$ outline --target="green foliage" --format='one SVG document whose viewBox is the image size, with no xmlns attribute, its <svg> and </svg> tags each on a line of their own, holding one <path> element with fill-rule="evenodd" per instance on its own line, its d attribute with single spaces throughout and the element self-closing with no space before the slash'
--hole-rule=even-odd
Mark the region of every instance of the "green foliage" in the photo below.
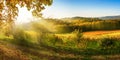
<svg viewBox="0 0 120 60">
<path fill-rule="evenodd" d="M 5 29 L 9 31 L 13 28 L 14 22 L 17 18 L 19 10 L 18 8 L 19 6 L 22 7 L 26 7 L 28 10 L 29 12 L 31 9 L 32 13 L 33 16 L 42 17 L 42 15 L 41 11 L 45 9 L 45 6 L 50 6 L 52 4 L 53 0 L 0 0 L 0 29 L 5 27 L 8 29 Z"/>
<path fill-rule="evenodd" d="M 42 15 L 40 13 L 40 11 L 44 9 L 47 4 L 48 6 L 52 4 L 53 0 L 1 0 L 0 3 L 0 12 L 5 11 L 5 13 L 8 13 L 8 15 L 12 16 L 9 18 L 13 18 L 18 15 L 18 7 L 15 5 L 20 5 L 18 6 L 22 7 L 26 6 L 28 10 L 31 10 L 32 8 L 33 15 L 38 16 Z M 0 13 L 0 15 L 4 15 L 5 14 Z M 6 10 L 6 8 L 7 8 L 7 9 Z M 9 13 L 9 12 L 10 12 L 11 13 Z M 11 14 L 12 15 L 10 15 L 10 14 Z"/>
<path fill-rule="evenodd" d="M 104 38 L 101 42 L 100 46 L 105 49 L 110 48 L 115 48 L 115 44 L 116 46 L 115 41 L 115 40 L 108 38 Z"/>
<path fill-rule="evenodd" d="M 45 23 L 46 19 L 43 24 L 43 22 L 41 22 L 41 23 L 37 21 L 38 22 L 34 22 L 30 23 L 31 26 L 28 26 L 29 24 L 26 26 L 25 24 L 24 27 L 20 28 L 21 27 L 17 26 L 19 28 L 14 28 L 16 29 L 12 31 L 14 31 L 13 34 L 14 39 L 10 41 L 12 41 L 15 44 L 21 46 L 21 49 L 26 48 L 24 51 L 30 54 L 32 59 L 44 59 L 45 56 L 45 60 L 46 59 L 52 58 L 54 60 L 56 58 L 64 60 L 77 60 L 84 59 L 88 60 L 92 58 L 90 57 L 93 56 L 105 55 L 103 56 L 115 54 L 120 54 L 120 39 L 113 37 L 115 36 L 110 37 L 106 36 L 102 37 L 104 39 L 94 39 L 94 40 L 89 38 L 85 38 L 84 35 L 84 31 L 100 30 L 119 29 L 118 27 L 119 27 L 118 21 L 114 21 L 114 22 L 112 20 L 110 21 L 98 21 L 100 20 L 92 21 L 91 20 L 85 21 L 78 20 L 76 21 L 72 20 L 72 22 L 64 21 L 58 21 L 50 20 L 50 23 L 54 22 L 55 25 L 52 25 L 52 27 L 57 27 L 58 29 L 59 34 L 55 32 L 50 32 L 52 31 L 48 30 L 49 26 L 47 25 L 48 21 L 46 22 Z M 113 27 L 109 28 L 107 27 L 109 26 L 111 26 Z M 3 37 L 1 34 L 0 38 Z M 114 23 L 113 26 L 112 25 L 113 22 Z M 37 49 L 34 49 L 35 47 Z M 80 57 L 83 56 L 83 58 Z M 58 24 L 56 23 L 59 22 Z M 118 25 L 116 25 L 117 23 Z M 53 30 L 52 28 L 51 30 Z M 33 46 L 34 48 L 32 48 Z M 75 24 L 76 23 L 78 24 Z M 59 30 L 60 29 L 62 30 Z M 47 55 L 47 58 L 46 57 Z"/>
<path fill-rule="evenodd" d="M 100 48 L 99 47 L 100 45 L 98 41 L 86 41 L 87 43 L 87 48 L 94 49 Z"/>
<path fill-rule="evenodd" d="M 72 32 L 72 33 L 76 35 L 76 39 L 75 40 L 79 43 L 82 36 L 82 31 L 76 30 Z"/>
<path fill-rule="evenodd" d="M 53 35 L 47 35 L 45 40 L 48 40 L 45 42 L 47 42 L 51 45 L 55 45 L 57 43 L 58 39 L 58 38 Z"/>
<path fill-rule="evenodd" d="M 56 45 L 57 44 L 58 45 L 63 44 L 63 41 L 53 34 L 44 34 L 44 36 L 40 42 L 38 43 L 45 45 Z M 40 37 L 40 39 L 41 39 L 41 38 Z"/>
<path fill-rule="evenodd" d="M 13 35 L 14 39 L 13 41 L 16 45 L 17 44 L 21 46 L 32 47 L 33 45 L 33 43 L 31 41 L 31 37 L 27 34 L 25 32 L 22 28 L 18 28 L 14 31 Z"/>
<path fill-rule="evenodd" d="M 65 45 L 66 46 L 72 47 L 76 47 L 76 45 L 77 45 L 75 41 L 67 41 Z"/>
</svg>

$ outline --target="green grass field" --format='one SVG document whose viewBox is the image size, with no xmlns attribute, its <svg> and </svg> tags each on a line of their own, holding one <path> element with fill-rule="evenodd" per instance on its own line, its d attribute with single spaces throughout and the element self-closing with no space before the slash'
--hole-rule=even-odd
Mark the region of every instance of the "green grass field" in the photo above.
<svg viewBox="0 0 120 60">
<path fill-rule="evenodd" d="M 2 32 L 1 31 L 0 38 L 0 59 L 3 60 L 112 60 L 114 59 L 119 60 L 120 56 L 120 29 L 117 28 L 119 27 L 118 25 L 114 25 L 112 29 L 107 29 L 105 28 L 110 26 L 109 25 L 100 23 L 101 21 L 93 21 L 91 25 L 91 22 L 87 21 L 77 20 L 73 20 L 73 22 L 68 20 L 56 20 L 52 19 L 54 20 L 48 20 L 38 21 L 32 22 L 28 24 L 21 27 L 22 26 L 17 26 L 12 34 L 6 36 L 6 34 Z M 99 26 L 98 27 L 92 27 L 96 25 L 98 23 Z M 112 20 L 107 21 L 103 23 L 109 23 L 107 22 L 111 21 L 112 24 Z M 45 24 L 41 22 L 45 22 L 46 24 Z M 116 22 L 118 22 L 117 19 Z M 50 24 L 47 24 L 48 22 Z M 95 25 L 93 23 L 96 23 Z M 85 22 L 85 26 L 84 24 Z M 48 25 L 50 26 L 47 26 Z M 102 25 L 104 26 L 101 26 Z M 80 28 L 81 27 L 83 28 Z M 99 30 L 98 28 L 99 27 Z"/>
</svg>

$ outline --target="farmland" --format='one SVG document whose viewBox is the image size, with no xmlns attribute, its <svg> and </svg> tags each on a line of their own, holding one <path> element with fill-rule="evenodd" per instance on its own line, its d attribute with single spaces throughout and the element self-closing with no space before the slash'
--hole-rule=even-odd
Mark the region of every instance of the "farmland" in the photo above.
<svg viewBox="0 0 120 60">
<path fill-rule="evenodd" d="M 16 60 L 57 60 L 55 59 L 62 60 L 86 60 L 84 59 L 92 60 L 90 59 L 94 60 L 99 59 L 97 60 L 115 59 L 119 59 L 120 57 L 120 53 L 119 49 L 120 45 L 120 33 L 119 20 L 105 20 L 86 18 L 70 18 L 68 19 L 46 19 L 42 20 L 34 21 L 31 22 L 26 24 L 18 25 L 14 28 L 13 33 L 9 35 L 4 34 L 6 33 L 0 32 L 3 34 L 0 34 L 0 59 L 7 60 L 7 59 Z"/>
</svg>

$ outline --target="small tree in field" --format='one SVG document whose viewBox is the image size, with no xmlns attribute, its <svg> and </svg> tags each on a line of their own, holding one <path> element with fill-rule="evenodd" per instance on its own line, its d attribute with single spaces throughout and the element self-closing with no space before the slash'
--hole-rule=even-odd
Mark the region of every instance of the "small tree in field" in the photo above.
<svg viewBox="0 0 120 60">
<path fill-rule="evenodd" d="M 77 47 L 79 47 L 79 45 L 81 38 L 83 34 L 82 35 L 82 30 L 74 29 L 76 30 L 71 33 L 74 33 L 76 36 L 75 40 L 77 44 Z"/>
<path fill-rule="evenodd" d="M 51 5 L 53 0 L 0 0 L 0 29 L 3 24 L 3 26 L 7 26 L 11 27 L 14 22 L 15 21 L 17 16 L 18 16 L 18 12 L 19 12 L 17 5 L 19 5 L 21 7 L 25 7 L 29 10 L 28 11 L 32 10 L 33 17 L 34 16 L 36 16 L 41 17 L 41 13 L 40 13 L 44 8 L 45 10 L 45 6 L 50 6 Z M 7 30 L 9 30 L 8 28 Z"/>
</svg>

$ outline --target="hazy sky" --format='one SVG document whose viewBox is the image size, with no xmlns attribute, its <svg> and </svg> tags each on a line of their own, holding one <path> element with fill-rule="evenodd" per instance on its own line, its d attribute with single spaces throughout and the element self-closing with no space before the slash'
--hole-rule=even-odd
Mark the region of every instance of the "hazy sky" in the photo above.
<svg viewBox="0 0 120 60">
<path fill-rule="evenodd" d="M 53 0 L 53 4 L 51 6 L 47 7 L 46 8 L 46 9 L 42 11 L 44 17 L 51 18 L 57 18 L 72 17 L 76 16 L 87 17 L 96 17 L 105 16 L 120 15 L 120 0 Z M 32 17 L 32 16 L 31 12 L 27 11 L 28 10 L 24 7 L 25 8 L 19 8 L 19 11 L 17 21 L 18 23 L 27 22 L 28 22 L 33 19 L 34 20 Z"/>
<path fill-rule="evenodd" d="M 46 7 L 47 8 L 43 11 L 43 15 L 44 17 L 48 17 L 52 18 L 50 17 L 54 18 L 52 17 L 57 18 L 70 17 L 77 16 L 88 17 L 92 17 L 107 16 L 116 15 L 120 15 L 120 0 L 53 0 L 53 2 L 52 6 Z"/>
</svg>

